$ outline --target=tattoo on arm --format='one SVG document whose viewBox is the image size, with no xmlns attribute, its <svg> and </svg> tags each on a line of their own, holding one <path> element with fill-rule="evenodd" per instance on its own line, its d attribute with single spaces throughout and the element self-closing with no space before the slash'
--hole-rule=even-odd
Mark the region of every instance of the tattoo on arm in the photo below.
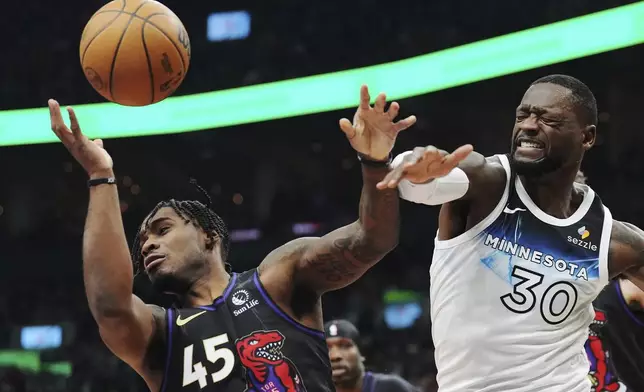
<svg viewBox="0 0 644 392">
<path fill-rule="evenodd" d="M 627 271 L 635 271 L 641 267 L 644 267 L 644 231 L 632 224 L 615 220 L 613 222 L 608 258 L 609 262 L 609 275 L 612 278 Z"/>
<path fill-rule="evenodd" d="M 398 194 L 396 189 L 378 190 L 375 185 L 385 176 L 389 170 L 369 167 L 363 167 L 363 173 L 364 183 L 360 201 L 359 218 L 356 222 L 338 229 L 318 239 L 311 239 L 303 251 L 299 263 L 296 277 L 303 280 L 306 285 L 321 293 L 325 291 L 341 288 L 353 282 L 380 260 L 397 245 L 399 230 L 399 217 Z"/>
</svg>

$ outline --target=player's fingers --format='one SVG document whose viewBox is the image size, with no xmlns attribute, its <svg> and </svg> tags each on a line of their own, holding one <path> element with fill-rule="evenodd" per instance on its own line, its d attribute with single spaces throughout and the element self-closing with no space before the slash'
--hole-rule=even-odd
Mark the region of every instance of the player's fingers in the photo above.
<svg viewBox="0 0 644 392">
<path fill-rule="evenodd" d="M 389 119 L 393 121 L 397 116 L 399 112 L 400 107 L 398 103 L 396 102 L 392 102 L 387 112 Z"/>
<path fill-rule="evenodd" d="M 426 148 L 422 147 L 417 147 L 412 150 L 412 154 L 409 154 L 404 160 L 401 166 L 405 170 L 413 169 L 417 164 L 425 159 L 426 152 Z"/>
<path fill-rule="evenodd" d="M 339 121 L 339 125 L 341 129 L 345 134 L 348 139 L 353 139 L 356 135 L 356 130 L 348 119 L 344 118 L 343 118 Z"/>
<path fill-rule="evenodd" d="M 384 93 L 380 93 L 376 98 L 374 106 L 374 110 L 379 113 L 383 113 L 386 103 L 386 96 Z"/>
<path fill-rule="evenodd" d="M 73 136 L 65 124 L 61 114 L 59 105 L 57 101 L 50 99 L 48 103 L 50 115 L 51 127 L 52 130 L 61 141 L 67 146 L 71 145 L 75 141 Z"/>
<path fill-rule="evenodd" d="M 56 133 L 58 133 L 62 127 L 65 127 L 64 121 L 60 112 L 60 108 L 58 102 L 52 99 L 48 101 L 49 110 L 51 125 L 52 130 Z"/>
<path fill-rule="evenodd" d="M 74 111 L 72 107 L 67 107 L 67 111 L 70 119 L 70 127 L 71 131 L 75 138 L 79 139 L 82 135 L 82 134 L 78 120 Z"/>
<path fill-rule="evenodd" d="M 398 132 L 402 131 L 410 127 L 415 124 L 417 120 L 415 116 L 413 115 L 399 121 L 394 124 L 394 129 L 397 133 Z"/>
<path fill-rule="evenodd" d="M 388 173 L 383 180 L 382 180 L 376 185 L 378 189 L 395 188 L 401 180 L 405 174 L 405 170 L 403 169 L 402 164 Z"/>
<path fill-rule="evenodd" d="M 359 105 L 360 109 L 367 110 L 370 108 L 370 97 L 367 85 L 362 85 L 360 89 L 360 103 Z"/>
<path fill-rule="evenodd" d="M 103 140 L 101 139 L 96 139 L 93 141 L 98 147 L 103 148 L 104 148 Z"/>
<path fill-rule="evenodd" d="M 451 170 L 451 169 L 455 167 L 463 160 L 473 151 L 473 147 L 471 144 L 467 144 L 456 149 L 453 153 L 446 155 L 444 159 L 443 164 Z"/>
</svg>

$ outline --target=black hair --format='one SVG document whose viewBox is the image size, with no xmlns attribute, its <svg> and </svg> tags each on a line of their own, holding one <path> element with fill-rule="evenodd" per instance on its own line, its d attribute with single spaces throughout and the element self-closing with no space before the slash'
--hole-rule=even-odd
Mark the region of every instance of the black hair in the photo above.
<svg viewBox="0 0 644 392">
<path fill-rule="evenodd" d="M 546 83 L 549 83 L 561 86 L 571 91 L 572 95 L 572 102 L 578 109 L 579 118 L 584 125 L 597 125 L 598 119 L 598 113 L 596 100 L 594 95 L 587 85 L 572 76 L 557 74 L 553 74 L 541 78 L 533 82 L 531 85 Z"/>
<path fill-rule="evenodd" d="M 195 180 L 191 178 L 191 182 L 206 198 L 208 203 L 207 205 L 195 200 L 178 200 L 172 199 L 159 202 L 150 213 L 148 217 L 154 216 L 162 207 L 171 207 L 186 223 L 190 222 L 200 228 L 207 234 L 208 238 L 213 239 L 215 235 L 220 239 L 220 245 L 221 257 L 227 272 L 231 274 L 232 268 L 227 261 L 230 245 L 230 239 L 227 227 L 222 218 L 213 211 L 210 207 L 212 203 L 211 198 L 203 188 L 197 184 Z M 136 274 L 140 273 L 142 264 L 141 245 L 138 231 L 133 242 L 131 252 L 131 256 Z M 149 219 L 142 225 L 148 226 Z"/>
</svg>

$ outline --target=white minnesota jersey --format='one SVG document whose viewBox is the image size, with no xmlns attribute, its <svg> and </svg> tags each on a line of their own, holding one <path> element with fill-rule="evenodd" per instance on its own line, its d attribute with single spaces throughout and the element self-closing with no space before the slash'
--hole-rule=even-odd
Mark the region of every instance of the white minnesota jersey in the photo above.
<svg viewBox="0 0 644 392">
<path fill-rule="evenodd" d="M 462 235 L 446 241 L 436 240 L 430 275 L 432 331 L 440 392 L 589 392 L 591 387 L 588 377 L 589 364 L 583 348 L 593 316 L 592 301 L 608 281 L 607 261 L 612 219 L 610 212 L 588 186 L 575 184 L 584 194 L 584 199 L 576 212 L 566 219 L 560 219 L 547 215 L 531 200 L 517 176 L 512 175 L 507 156 L 497 155 L 506 170 L 507 183 L 502 199 L 490 215 Z"/>
</svg>

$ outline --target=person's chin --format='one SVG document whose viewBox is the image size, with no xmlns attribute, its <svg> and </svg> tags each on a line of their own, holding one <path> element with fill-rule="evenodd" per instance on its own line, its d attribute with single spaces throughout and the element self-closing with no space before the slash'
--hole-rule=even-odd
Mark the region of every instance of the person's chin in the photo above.
<svg viewBox="0 0 644 392">
<path fill-rule="evenodd" d="M 557 170 L 560 166 L 556 160 L 550 159 L 547 155 L 539 156 L 527 156 L 514 152 L 511 156 L 510 163 L 514 172 L 519 175 L 531 177 L 544 175 Z"/>
<path fill-rule="evenodd" d="M 165 272 L 163 268 L 159 268 L 147 274 L 153 287 L 156 291 L 161 292 L 172 292 L 177 285 L 176 278 L 170 272 L 166 271 Z"/>
</svg>

